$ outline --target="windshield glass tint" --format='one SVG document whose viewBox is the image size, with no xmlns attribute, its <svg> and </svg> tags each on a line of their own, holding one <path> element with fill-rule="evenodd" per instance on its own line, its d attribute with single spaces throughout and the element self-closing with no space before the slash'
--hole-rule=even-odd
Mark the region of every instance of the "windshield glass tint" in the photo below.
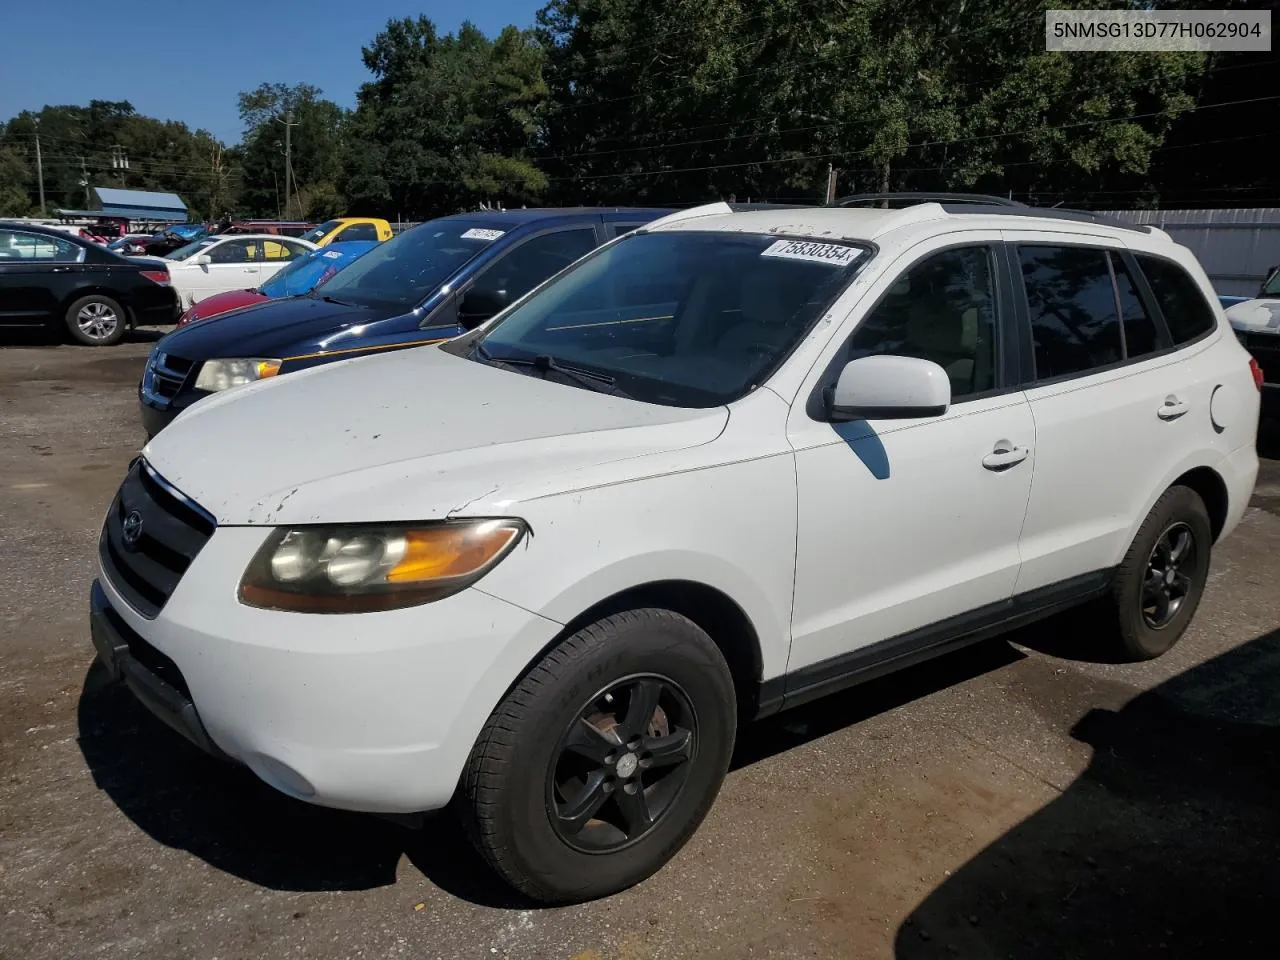
<svg viewBox="0 0 1280 960">
<path fill-rule="evenodd" d="M 637 400 L 675 406 L 706 407 L 731 402 L 764 381 L 798 343 L 866 259 L 869 251 L 856 245 L 723 232 L 662 232 L 632 236 L 596 253 L 518 306 L 484 336 L 480 344 L 491 357 L 529 359 L 542 356 L 615 378 L 617 387 Z"/>
<path fill-rule="evenodd" d="M 317 242 L 340 224 L 340 220 L 330 220 L 321 224 L 302 234 L 301 238 L 311 242 Z"/>
<path fill-rule="evenodd" d="M 212 245 L 213 241 L 209 239 L 203 239 L 188 244 L 173 251 L 166 255 L 166 258 L 175 261 L 181 261 Z"/>
<path fill-rule="evenodd" d="M 324 285 L 324 295 L 361 305 L 415 306 L 437 289 L 462 266 L 504 234 L 506 226 L 490 222 L 466 220 L 447 220 L 422 224 L 374 248 Z"/>
</svg>

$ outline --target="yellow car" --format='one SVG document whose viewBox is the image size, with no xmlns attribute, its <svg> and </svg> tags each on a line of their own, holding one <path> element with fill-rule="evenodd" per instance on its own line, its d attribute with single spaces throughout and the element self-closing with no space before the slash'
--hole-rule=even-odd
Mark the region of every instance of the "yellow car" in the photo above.
<svg viewBox="0 0 1280 960">
<path fill-rule="evenodd" d="M 381 242 L 390 239 L 393 234 L 390 224 L 384 218 L 344 217 L 326 221 L 306 232 L 302 238 L 322 247 L 335 242 L 358 241 L 372 241 Z"/>
</svg>

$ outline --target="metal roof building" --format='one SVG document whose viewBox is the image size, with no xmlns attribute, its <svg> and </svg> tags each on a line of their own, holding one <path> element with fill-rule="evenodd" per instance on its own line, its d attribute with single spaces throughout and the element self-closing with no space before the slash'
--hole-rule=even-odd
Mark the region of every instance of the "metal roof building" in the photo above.
<svg viewBox="0 0 1280 960">
<path fill-rule="evenodd" d="M 88 210 L 58 210 L 59 214 L 65 217 L 93 217 L 104 216 L 125 218 L 133 220 L 186 221 L 188 217 L 187 205 L 176 194 L 102 187 L 92 187 L 93 208 Z"/>
</svg>

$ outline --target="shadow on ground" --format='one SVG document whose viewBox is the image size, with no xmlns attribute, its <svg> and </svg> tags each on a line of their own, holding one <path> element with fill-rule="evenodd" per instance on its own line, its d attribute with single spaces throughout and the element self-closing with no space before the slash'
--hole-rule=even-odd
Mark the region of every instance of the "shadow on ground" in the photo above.
<svg viewBox="0 0 1280 960">
<path fill-rule="evenodd" d="M 1278 940 L 1275 913 L 1280 902 L 1280 632 L 1276 630 L 1189 671 L 1134 699 L 1119 712 L 1094 710 L 1081 719 L 1071 733 L 1095 750 L 1090 765 L 1064 794 L 984 850 L 926 898 L 898 932 L 895 951 L 900 960 L 939 957 L 1006 958 L 1260 957 L 1276 955 Z"/>
<path fill-rule="evenodd" d="M 61 329 L 34 327 L 10 327 L 0 326 L 0 348 L 13 347 L 41 347 L 62 346 L 68 349 L 81 350 L 112 349 L 109 347 L 93 347 L 73 342 Z M 170 328 L 143 327 L 128 330 L 123 338 L 121 343 L 151 343 L 160 339 Z"/>
<path fill-rule="evenodd" d="M 188 851 L 216 868 L 267 888 L 295 891 L 359 890 L 394 883 L 398 861 L 404 855 L 436 885 L 454 896 L 483 906 L 527 909 L 538 906 L 516 895 L 492 874 L 467 842 L 449 812 L 429 817 L 420 831 L 373 817 L 324 809 L 289 799 L 262 783 L 248 771 L 207 757 L 145 711 L 126 688 L 109 683 L 104 669 L 96 662 L 86 675 L 78 710 L 79 744 L 96 783 L 141 830 L 163 845 Z M 1007 644 L 995 640 L 864 686 L 853 694 L 839 695 L 751 726 L 741 733 L 733 767 L 742 767 L 1017 660 L 1022 656 Z"/>
</svg>

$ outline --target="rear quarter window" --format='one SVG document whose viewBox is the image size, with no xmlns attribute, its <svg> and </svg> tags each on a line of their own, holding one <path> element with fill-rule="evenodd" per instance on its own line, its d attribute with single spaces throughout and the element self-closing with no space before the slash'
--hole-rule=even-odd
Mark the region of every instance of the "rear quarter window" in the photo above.
<svg viewBox="0 0 1280 960">
<path fill-rule="evenodd" d="M 1216 324 L 1215 315 L 1200 286 L 1180 265 L 1162 258 L 1136 253 L 1136 259 L 1157 301 L 1175 344 L 1183 344 L 1199 338 L 1213 329 Z"/>
</svg>

